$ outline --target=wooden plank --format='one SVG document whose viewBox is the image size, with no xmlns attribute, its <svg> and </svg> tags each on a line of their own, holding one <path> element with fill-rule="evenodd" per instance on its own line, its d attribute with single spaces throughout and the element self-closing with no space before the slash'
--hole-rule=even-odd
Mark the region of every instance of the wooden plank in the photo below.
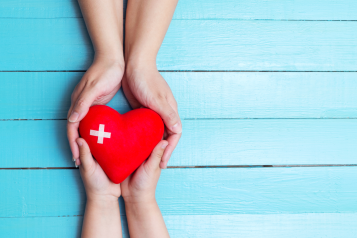
<svg viewBox="0 0 357 238">
<path fill-rule="evenodd" d="M 81 237 L 81 233 L 83 220 L 83 216 L 71 216 L 67 217 L 35 217 L 23 218 L 25 217 L 17 218 L 0 218 L 0 237 L 28 237 L 45 238 L 50 237 L 57 238 L 55 237 L 62 238 Z M 128 228 L 127 223 L 126 216 L 122 214 L 121 219 L 122 224 L 123 238 L 129 238 Z"/>
<path fill-rule="evenodd" d="M 157 60 L 158 68 L 164 70 L 203 70 L 207 71 L 216 70 L 271 71 L 356 71 L 357 53 L 356 30 L 357 22 L 301 21 L 258 21 L 196 20 L 192 21 L 186 20 L 177 20 L 172 22 L 159 53 Z"/>
<path fill-rule="evenodd" d="M 267 214 L 263 215 L 251 214 L 219 215 L 163 215 L 171 237 L 187 237 L 208 238 L 225 237 L 229 238 L 233 237 L 256 237 L 279 238 L 294 237 L 299 238 L 303 237 L 308 238 L 322 237 L 331 238 L 336 237 L 355 238 L 357 234 L 357 213 L 310 213 L 306 214 Z M 79 237 L 82 223 L 82 217 L 33 217 L 29 218 L 0 218 L 0 236 L 7 237 L 29 237 L 44 238 L 51 237 L 55 238 L 72 237 Z M 122 216 L 122 222 L 124 230 L 123 237 L 129 237 L 127 229 L 125 216 Z"/>
<path fill-rule="evenodd" d="M 220 166 L 243 165 L 300 165 L 323 164 L 356 164 L 357 120 L 346 119 L 330 120 L 300 120 L 296 119 L 288 120 L 257 120 L 183 120 L 183 135 L 169 162 L 169 166 Z M 0 148 L 2 155 L 0 162 L 0 168 L 59 167 L 73 167 L 72 157 L 70 152 L 66 135 L 66 120 L 37 120 L 35 121 L 0 121 L 0 130 L 3 139 Z M 22 149 L 16 149 L 18 144 Z"/>
<path fill-rule="evenodd" d="M 177 7 L 174 17 L 174 19 L 245 19 L 263 19 L 286 20 L 353 20 L 357 19 L 357 5 L 356 1 L 350 0 L 316 0 L 312 1 L 306 0 L 276 0 L 272 1 L 256 0 L 226 0 L 222 1 L 212 0 L 200 0 L 196 1 L 186 0 L 180 0 Z"/>
<path fill-rule="evenodd" d="M 320 72 L 316 73 L 300 72 L 296 73 L 292 72 L 287 73 L 283 72 L 276 73 L 268 72 L 161 72 L 170 86 L 179 105 L 179 112 L 182 119 L 203 118 L 346 118 L 357 118 L 357 73 L 353 72 L 335 73 Z M 1 84 L 0 91 L 2 97 L 0 107 L 0 119 L 65 119 L 70 105 L 70 96 L 75 86 L 79 81 L 84 73 L 68 72 L 1 72 L 0 77 Z M 108 105 L 123 113 L 131 109 L 122 92 L 121 90 Z"/>
<path fill-rule="evenodd" d="M 260 21 L 220 20 L 174 20 L 171 24 L 158 56 L 157 65 L 160 70 L 198 70 L 209 71 L 213 70 L 274 71 L 356 71 L 357 55 L 356 28 L 357 22 L 353 21 Z M 61 18 L 57 19 L 0 19 L 1 50 L 0 70 L 7 71 L 29 70 L 34 71 L 59 70 L 86 70 L 91 63 L 93 56 L 92 46 L 82 19 L 74 18 Z"/>
<path fill-rule="evenodd" d="M 82 17 L 82 16 L 77 0 L 2 0 L 0 8 L 0 18 L 67 18 Z"/>
<path fill-rule="evenodd" d="M 71 95 L 76 85 L 80 80 L 84 73 L 80 72 L 54 72 L 6 73 L 2 72 L 0 75 L 0 79 L 2 87 L 0 89 L 1 100 L 0 111 L 0 119 L 66 119 L 71 102 Z M 111 101 L 108 106 L 112 107 L 122 113 L 129 111 L 130 107 L 122 91 L 119 92 Z"/>
<path fill-rule="evenodd" d="M 254 19 L 297 20 L 357 20 L 357 6 L 356 1 L 350 0 L 319 0 L 311 1 L 307 0 L 289 1 L 281 0 L 277 1 L 245 0 L 238 1 L 234 0 L 216 1 L 218 0 L 198 0 L 194 1 L 186 0 L 180 0 L 176 9 L 173 19 Z M 76 0 L 3 0 L 0 9 L 0 18 L 46 18 L 81 17 L 81 13 Z"/>
<path fill-rule="evenodd" d="M 168 169 L 162 171 L 162 175 L 157 188 L 156 195 L 160 208 L 165 215 L 214 215 L 237 214 L 291 214 L 314 213 L 357 213 L 357 184 L 353 181 L 357 180 L 357 167 L 297 167 L 292 168 L 240 168 Z M 0 196 L 0 217 L 69 216 L 83 215 L 85 203 L 85 196 L 78 170 L 0 170 L 0 181 L 7 181 L 0 184 L 1 192 L 7 196 Z M 125 214 L 124 208 L 120 213 Z"/>
<path fill-rule="evenodd" d="M 276 214 L 262 215 L 250 214 L 228 215 L 216 215 L 210 216 L 196 215 L 174 216 L 164 216 L 171 237 L 195 237 L 206 238 L 225 237 L 229 238 L 233 237 L 280 238 L 292 237 L 299 238 L 309 238 L 324 237 L 328 238 L 337 237 L 356 237 L 357 233 L 357 229 L 356 214 L 327 213 L 317 214 L 312 212 L 307 214 Z"/>
</svg>

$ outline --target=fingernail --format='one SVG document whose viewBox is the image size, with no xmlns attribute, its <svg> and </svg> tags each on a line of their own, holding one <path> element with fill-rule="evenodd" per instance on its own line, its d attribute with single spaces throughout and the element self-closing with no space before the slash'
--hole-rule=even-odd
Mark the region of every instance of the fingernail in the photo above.
<svg viewBox="0 0 357 238">
<path fill-rule="evenodd" d="M 166 142 L 162 144 L 161 147 L 163 149 L 165 149 L 167 147 L 168 143 L 169 142 Z"/>
<path fill-rule="evenodd" d="M 77 161 L 76 160 L 76 158 L 72 157 L 73 162 Z"/>
<path fill-rule="evenodd" d="M 74 163 L 76 168 L 78 168 L 78 165 L 75 163 L 77 162 Z"/>
<path fill-rule="evenodd" d="M 176 123 L 175 125 L 171 127 L 171 130 L 176 133 L 181 133 L 181 130 L 180 132 L 178 128 L 179 124 L 180 123 Z"/>
<path fill-rule="evenodd" d="M 76 112 L 72 112 L 68 120 L 70 122 L 76 122 L 79 116 L 80 115 Z"/>
</svg>

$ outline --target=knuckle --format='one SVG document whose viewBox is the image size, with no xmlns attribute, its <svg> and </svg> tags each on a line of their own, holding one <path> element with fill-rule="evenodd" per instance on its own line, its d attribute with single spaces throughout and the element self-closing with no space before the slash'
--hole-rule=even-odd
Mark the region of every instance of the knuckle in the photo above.
<svg viewBox="0 0 357 238">
<path fill-rule="evenodd" d="M 82 108 L 87 106 L 87 103 L 85 99 L 82 98 L 78 100 L 77 105 L 78 107 Z"/>
<path fill-rule="evenodd" d="M 90 80 L 87 84 L 86 86 L 90 88 L 91 89 L 97 89 L 99 86 L 99 81 L 97 80 Z"/>
<path fill-rule="evenodd" d="M 158 93 L 156 97 L 159 102 L 163 103 L 167 101 L 166 96 L 164 94 L 160 93 L 159 94 Z"/>
<path fill-rule="evenodd" d="M 71 95 L 71 103 L 73 103 L 75 101 L 76 91 L 74 91 Z"/>
<path fill-rule="evenodd" d="M 147 105 L 149 108 L 154 110 L 157 108 L 157 104 L 158 105 L 156 100 L 148 100 Z"/>
<path fill-rule="evenodd" d="M 171 112 L 167 114 L 167 116 L 168 120 L 172 121 L 176 120 L 176 113 L 173 111 L 171 111 Z"/>
</svg>

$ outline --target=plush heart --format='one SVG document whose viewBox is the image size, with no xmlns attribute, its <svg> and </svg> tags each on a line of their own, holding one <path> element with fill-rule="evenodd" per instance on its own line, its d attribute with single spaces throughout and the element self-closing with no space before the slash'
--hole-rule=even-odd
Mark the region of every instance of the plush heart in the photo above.
<svg viewBox="0 0 357 238">
<path fill-rule="evenodd" d="M 164 129 L 164 125 L 160 116 L 155 112 L 149 109 L 143 108 L 130 111 L 122 115 L 110 107 L 102 105 L 97 105 L 90 108 L 88 113 L 80 123 L 79 130 L 81 137 L 85 139 L 89 146 L 92 154 L 109 178 L 115 183 L 120 183 L 139 167 L 144 160 L 148 158 L 154 148 L 163 137 Z"/>
</svg>

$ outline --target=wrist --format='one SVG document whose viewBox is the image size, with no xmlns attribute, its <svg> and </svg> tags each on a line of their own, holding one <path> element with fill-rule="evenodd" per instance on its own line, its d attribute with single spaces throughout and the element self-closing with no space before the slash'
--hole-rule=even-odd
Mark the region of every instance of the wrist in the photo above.
<svg viewBox="0 0 357 238">
<path fill-rule="evenodd" d="M 137 75 L 142 75 L 144 71 L 146 75 L 150 73 L 151 72 L 158 72 L 157 66 L 156 65 L 156 61 L 147 60 L 149 61 L 143 60 L 133 60 L 129 61 L 125 61 L 125 76 L 127 80 L 130 80 L 136 78 Z"/>
<path fill-rule="evenodd" d="M 135 201 L 129 200 L 131 201 L 124 200 L 125 204 L 125 208 L 127 215 L 130 215 L 138 218 L 139 219 L 148 214 L 151 214 L 158 209 L 158 205 L 155 199 L 151 200 L 143 201 Z"/>
<path fill-rule="evenodd" d="M 124 71 L 125 65 L 123 54 L 110 53 L 106 54 L 102 53 L 96 53 L 94 59 L 93 63 L 99 63 L 97 62 L 104 63 L 114 65 L 121 67 Z"/>
<path fill-rule="evenodd" d="M 157 52 L 152 50 L 149 46 L 149 48 L 143 48 L 142 46 L 140 50 L 138 47 L 134 47 L 133 49 L 128 47 L 129 48 L 125 48 L 125 61 L 126 65 L 131 66 L 148 65 L 156 65 Z"/>
<path fill-rule="evenodd" d="M 124 196 L 122 195 L 124 202 L 128 204 L 136 205 L 147 204 L 151 204 L 156 203 L 156 201 L 155 194 L 146 194 L 146 196 Z"/>
<path fill-rule="evenodd" d="M 87 192 L 87 203 L 89 202 L 95 204 L 101 205 L 102 204 L 113 204 L 118 203 L 118 197 L 111 195 L 107 195 L 89 194 Z"/>
</svg>

